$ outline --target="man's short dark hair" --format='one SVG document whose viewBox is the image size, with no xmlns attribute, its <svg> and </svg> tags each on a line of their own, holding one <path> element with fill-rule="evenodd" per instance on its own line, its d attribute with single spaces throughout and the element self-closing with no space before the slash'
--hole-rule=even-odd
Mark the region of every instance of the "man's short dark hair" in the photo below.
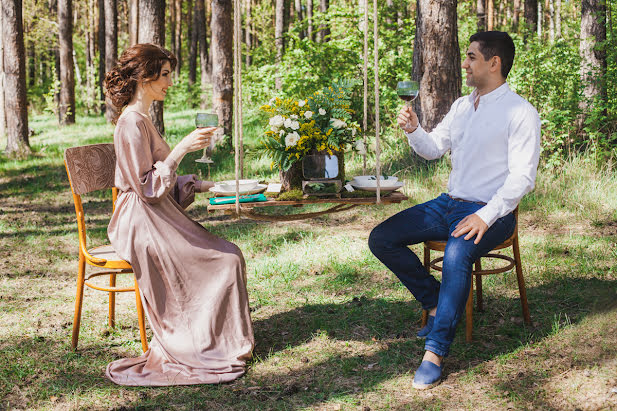
<svg viewBox="0 0 617 411">
<path fill-rule="evenodd" d="M 498 56 L 501 61 L 501 73 L 505 79 L 506 78 L 513 65 L 515 54 L 515 46 L 513 41 L 509 34 L 505 32 L 495 31 L 486 31 L 473 34 L 470 38 L 470 43 L 474 42 L 478 42 L 480 51 L 486 61 L 495 56 Z"/>
</svg>

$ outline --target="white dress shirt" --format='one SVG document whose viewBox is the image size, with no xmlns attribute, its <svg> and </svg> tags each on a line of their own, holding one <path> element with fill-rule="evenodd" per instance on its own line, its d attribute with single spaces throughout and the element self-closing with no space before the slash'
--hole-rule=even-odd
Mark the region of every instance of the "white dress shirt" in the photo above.
<svg viewBox="0 0 617 411">
<path fill-rule="evenodd" d="M 406 133 L 410 146 L 422 157 L 429 160 L 439 158 L 450 149 L 452 169 L 448 184 L 448 191 L 451 196 L 471 201 L 479 201 L 488 203 L 475 213 L 490 227 L 495 221 L 513 211 L 523 196 L 534 188 L 540 150 L 540 119 L 536 110 L 531 104 L 511 90 L 506 82 L 493 91 L 480 97 L 478 107 L 474 110 L 474 100 L 476 93 L 456 99 L 448 113 L 432 132 L 428 133 L 419 126 L 413 133 Z"/>
</svg>

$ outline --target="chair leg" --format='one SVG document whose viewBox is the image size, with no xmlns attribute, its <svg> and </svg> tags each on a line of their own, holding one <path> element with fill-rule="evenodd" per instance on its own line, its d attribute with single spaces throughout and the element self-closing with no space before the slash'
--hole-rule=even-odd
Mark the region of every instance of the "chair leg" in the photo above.
<svg viewBox="0 0 617 411">
<path fill-rule="evenodd" d="M 112 291 L 113 292 L 109 292 L 109 326 L 112 328 L 116 327 L 115 326 L 115 295 L 116 293 Z M 110 274 L 109 283 L 111 288 L 116 286 L 116 274 Z"/>
<path fill-rule="evenodd" d="M 513 251 L 517 276 L 520 297 L 524 320 L 526 324 L 531 324 L 531 320 L 530 315 L 526 293 L 525 283 L 522 271 L 522 266 L 520 254 L 519 245 L 518 234 L 513 241 Z"/>
<path fill-rule="evenodd" d="M 473 323 L 472 325 L 473 317 L 473 280 L 470 283 L 470 289 L 468 299 L 466 303 L 466 342 L 472 342 L 472 329 Z"/>
<path fill-rule="evenodd" d="M 80 251 L 79 262 L 78 274 L 77 281 L 77 287 L 75 305 L 74 322 L 73 320 L 72 340 L 71 344 L 74 351 L 77 347 L 79 334 L 82 307 L 84 291 L 85 275 L 86 266 L 85 258 Z"/>
<path fill-rule="evenodd" d="M 148 345 L 145 326 L 145 317 L 143 308 L 140 296 L 140 293 L 137 281 L 135 278 L 135 288 L 136 304 L 138 317 L 138 321 L 143 352 L 146 352 L 148 349 Z"/>
<path fill-rule="evenodd" d="M 430 250 L 425 244 L 424 246 L 424 265 L 428 273 L 430 274 Z M 428 313 L 427 309 L 422 311 L 421 323 L 421 327 L 423 327 L 427 324 L 428 318 Z"/>
<path fill-rule="evenodd" d="M 483 312 L 484 310 L 483 304 L 482 287 L 482 276 L 480 275 L 475 275 L 476 289 L 476 300 L 477 308 L 479 312 Z M 475 263 L 475 271 L 478 272 L 482 270 L 481 259 L 478 259 Z"/>
</svg>

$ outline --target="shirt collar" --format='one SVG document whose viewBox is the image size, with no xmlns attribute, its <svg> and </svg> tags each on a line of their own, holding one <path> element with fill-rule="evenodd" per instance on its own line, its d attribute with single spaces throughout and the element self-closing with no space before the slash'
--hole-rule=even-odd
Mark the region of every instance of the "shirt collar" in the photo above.
<svg viewBox="0 0 617 411">
<path fill-rule="evenodd" d="M 495 101 L 510 90 L 508 83 L 504 82 L 503 84 L 492 91 L 491 92 L 481 96 L 479 96 L 481 102 L 487 103 L 491 103 Z M 478 99 L 477 92 L 477 88 L 469 95 L 469 99 L 472 105 L 477 97 Z"/>
</svg>

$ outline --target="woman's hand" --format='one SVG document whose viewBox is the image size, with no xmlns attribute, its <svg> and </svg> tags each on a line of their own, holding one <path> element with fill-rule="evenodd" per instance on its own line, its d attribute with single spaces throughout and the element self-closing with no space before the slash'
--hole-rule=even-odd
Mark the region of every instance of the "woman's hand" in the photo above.
<svg viewBox="0 0 617 411">
<path fill-rule="evenodd" d="M 185 137 L 183 139 L 178 145 L 187 153 L 197 151 L 206 147 L 209 145 L 211 140 L 212 140 L 214 131 L 216 131 L 217 127 L 207 127 L 205 128 L 198 128 L 196 129 Z"/>
<path fill-rule="evenodd" d="M 419 124 L 418 117 L 416 113 L 413 110 L 411 106 L 406 106 L 406 105 L 401 108 L 397 120 L 398 124 L 405 133 L 410 133 L 416 130 Z"/>
<path fill-rule="evenodd" d="M 169 155 L 178 165 L 187 153 L 200 150 L 208 146 L 212 140 L 214 131 L 216 131 L 217 127 L 208 127 L 204 128 L 198 128 L 196 129 L 185 137 L 177 144 Z"/>
</svg>

